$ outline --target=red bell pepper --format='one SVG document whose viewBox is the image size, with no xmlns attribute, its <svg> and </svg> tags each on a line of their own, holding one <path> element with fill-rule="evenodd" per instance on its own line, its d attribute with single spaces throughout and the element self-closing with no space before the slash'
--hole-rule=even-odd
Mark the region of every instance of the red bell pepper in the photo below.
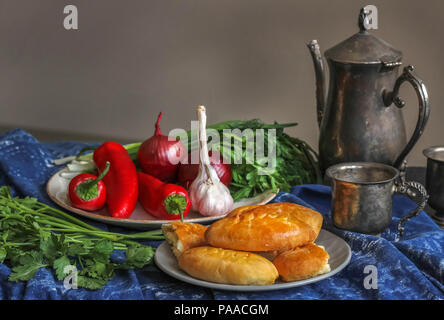
<svg viewBox="0 0 444 320">
<path fill-rule="evenodd" d="M 105 170 L 101 172 L 99 176 L 97 176 L 87 173 L 83 173 L 76 176 L 70 181 L 68 189 L 68 196 L 73 206 L 77 208 L 89 211 L 95 211 L 100 209 L 104 206 L 106 199 L 106 186 L 102 180 L 109 170 L 110 164 L 108 161 L 106 164 Z"/>
<path fill-rule="evenodd" d="M 110 168 L 108 174 L 103 178 L 106 188 L 106 203 L 112 216 L 116 218 L 129 218 L 134 210 L 138 199 L 138 184 L 136 168 L 127 151 L 123 146 L 115 142 L 106 142 L 94 151 L 93 159 L 98 169 L 102 170 L 106 167 L 106 162 L 110 162 Z"/>
<path fill-rule="evenodd" d="M 158 179 L 142 172 L 138 172 L 139 186 L 139 200 L 143 208 L 152 215 L 160 219 L 165 219 L 169 220 L 180 219 L 183 221 L 183 218 L 187 216 L 191 207 L 191 202 L 187 191 L 182 187 L 178 185 L 165 183 Z"/>
</svg>

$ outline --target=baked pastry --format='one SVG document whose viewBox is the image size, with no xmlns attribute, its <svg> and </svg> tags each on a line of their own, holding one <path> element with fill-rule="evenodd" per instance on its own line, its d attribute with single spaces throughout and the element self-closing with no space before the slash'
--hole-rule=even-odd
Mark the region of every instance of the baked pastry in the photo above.
<svg viewBox="0 0 444 320">
<path fill-rule="evenodd" d="M 245 206 L 237 208 L 228 214 L 227 217 L 242 214 L 258 207 L 265 207 L 273 213 L 278 214 L 290 215 L 306 223 L 312 227 L 316 234 L 316 238 L 319 233 L 322 226 L 323 220 L 323 216 L 318 212 L 306 207 L 296 204 L 283 202 L 285 203 L 275 203 L 263 205 L 255 205 Z"/>
<path fill-rule="evenodd" d="M 262 206 L 260 205 L 248 205 L 246 206 L 242 206 L 237 208 L 233 210 L 228 214 L 225 216 L 228 217 L 233 216 L 239 214 L 243 214 L 241 213 L 247 212 L 253 209 Z"/>
<path fill-rule="evenodd" d="M 270 261 L 272 261 L 282 252 L 275 250 L 273 251 L 260 251 L 254 252 L 254 253 L 259 255 L 265 258 Z"/>
<path fill-rule="evenodd" d="M 207 281 L 226 284 L 241 285 L 271 285 L 278 278 L 279 274 L 272 262 L 256 254 L 248 252 L 230 250 L 206 246 L 190 248 L 184 252 L 178 257 L 179 267 L 193 277 Z"/>
<path fill-rule="evenodd" d="M 313 277 L 325 273 L 330 272 L 330 266 L 328 263 L 329 257 L 328 253 L 324 249 L 324 248 L 313 243 L 309 243 L 301 247 L 286 251 L 277 256 L 273 261 L 273 263 L 277 269 L 282 280 L 287 282 L 301 280 Z"/>
<path fill-rule="evenodd" d="M 318 223 L 314 228 L 310 225 L 299 219 L 298 216 L 306 217 L 305 207 L 295 205 L 287 203 L 278 203 L 270 205 L 250 206 L 250 208 L 245 209 L 237 209 L 226 217 L 212 224 L 207 230 L 205 236 L 208 243 L 212 246 L 228 249 L 248 251 L 285 251 L 305 244 L 314 241 L 317 236 Z M 303 213 L 297 213 L 298 210 Z"/>
<path fill-rule="evenodd" d="M 177 258 L 181 254 L 186 250 L 193 247 L 206 245 L 207 243 L 205 239 L 205 232 L 208 228 L 205 226 L 200 224 L 175 221 L 162 225 L 162 231 L 174 254 Z"/>
</svg>

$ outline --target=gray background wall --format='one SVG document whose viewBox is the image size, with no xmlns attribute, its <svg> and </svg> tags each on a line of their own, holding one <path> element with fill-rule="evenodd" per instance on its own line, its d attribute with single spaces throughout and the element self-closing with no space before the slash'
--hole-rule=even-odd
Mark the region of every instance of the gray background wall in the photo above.
<svg viewBox="0 0 444 320">
<path fill-rule="evenodd" d="M 206 104 L 210 123 L 233 119 L 261 118 L 265 121 L 298 121 L 300 126 L 287 131 L 317 147 L 318 132 L 316 123 L 313 66 L 305 43 L 316 37 L 324 50 L 343 40 L 357 31 L 356 21 L 359 10 L 367 1 L 273 0 L 82 0 L 0 0 L 0 127 L 4 130 L 14 127 L 26 128 L 42 140 L 80 139 L 87 140 L 115 139 L 122 142 L 142 140 L 153 133 L 153 123 L 158 112 L 164 111 L 163 127 L 164 133 L 175 127 L 189 128 L 189 120 L 195 119 L 194 105 Z M 422 165 L 426 163 L 420 151 L 428 145 L 444 144 L 443 118 L 444 83 L 444 0 L 403 1 L 371 1 L 379 10 L 379 30 L 374 33 L 404 52 L 404 63 L 413 64 L 427 85 L 432 103 L 431 117 L 425 133 L 409 157 L 410 164 Z M 406 84 L 400 92 L 407 102 L 405 114 L 409 132 L 413 130 L 417 115 L 416 96 Z M 79 11 L 79 30 L 67 31 L 62 27 L 63 7 L 68 4 L 75 4 Z"/>
</svg>

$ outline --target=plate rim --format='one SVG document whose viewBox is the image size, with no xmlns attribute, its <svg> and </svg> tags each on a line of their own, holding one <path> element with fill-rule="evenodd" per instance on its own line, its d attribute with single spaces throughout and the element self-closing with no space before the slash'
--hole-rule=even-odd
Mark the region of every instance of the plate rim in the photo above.
<svg viewBox="0 0 444 320">
<path fill-rule="evenodd" d="M 49 191 L 49 186 L 53 179 L 56 179 L 62 171 L 66 171 L 67 167 L 64 168 L 56 172 L 47 180 L 46 187 L 46 192 L 52 201 L 64 209 L 90 219 L 101 222 L 116 223 L 120 225 L 126 224 L 126 226 L 133 225 L 159 225 L 168 223 L 175 220 L 160 219 L 152 220 L 141 219 L 119 218 L 109 217 L 79 209 L 72 206 L 68 206 Z M 184 218 L 184 222 L 201 223 L 207 223 L 212 222 L 216 220 L 224 218 L 227 214 L 219 216 L 211 216 L 207 217 L 203 216 L 198 218 Z M 272 197 L 266 202 L 273 200 L 277 195 L 279 190 L 279 188 L 276 193 L 271 193 Z M 270 190 L 264 192 L 272 191 Z"/>
<path fill-rule="evenodd" d="M 226 291 L 249 292 L 272 291 L 293 288 L 306 285 L 326 279 L 335 275 L 341 271 L 350 263 L 352 255 L 351 247 L 349 245 L 344 239 L 329 231 L 321 228 L 321 232 L 325 232 L 342 241 L 347 249 L 347 255 L 344 261 L 336 268 L 330 272 L 307 279 L 290 282 L 276 283 L 269 285 L 258 286 L 254 285 L 235 285 L 216 283 L 195 278 L 187 274 L 180 269 L 171 271 L 159 262 L 158 251 L 160 247 L 163 250 L 168 250 L 169 254 L 173 256 L 173 254 L 166 240 L 161 243 L 156 249 L 154 257 L 154 261 L 157 267 L 163 272 L 177 280 L 202 287 Z M 178 278 L 173 271 L 179 271 L 185 273 L 182 275 L 185 279 Z"/>
</svg>

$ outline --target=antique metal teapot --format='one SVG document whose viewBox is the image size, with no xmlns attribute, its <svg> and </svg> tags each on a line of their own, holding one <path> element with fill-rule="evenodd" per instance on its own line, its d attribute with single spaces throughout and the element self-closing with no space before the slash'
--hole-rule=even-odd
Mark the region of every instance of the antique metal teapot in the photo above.
<svg viewBox="0 0 444 320">
<path fill-rule="evenodd" d="M 319 146 L 320 166 L 323 173 L 330 166 L 338 163 L 362 161 L 383 163 L 400 168 L 405 158 L 423 133 L 430 111 L 428 94 L 425 85 L 415 74 L 412 66 L 406 66 L 398 77 L 398 70 L 401 63 L 402 53 L 392 48 L 389 44 L 370 33 L 367 29 L 368 23 L 368 12 L 364 7 L 359 14 L 359 32 L 325 52 L 325 57 L 329 66 L 330 81 L 327 100 L 325 96 L 325 72 L 319 46 L 315 39 L 308 44 L 315 65 L 316 81 L 317 115 L 320 132 Z M 411 83 L 419 99 L 419 116 L 412 138 L 407 142 L 405 126 L 401 110 L 406 103 L 398 96 L 400 86 L 405 82 Z"/>
</svg>

